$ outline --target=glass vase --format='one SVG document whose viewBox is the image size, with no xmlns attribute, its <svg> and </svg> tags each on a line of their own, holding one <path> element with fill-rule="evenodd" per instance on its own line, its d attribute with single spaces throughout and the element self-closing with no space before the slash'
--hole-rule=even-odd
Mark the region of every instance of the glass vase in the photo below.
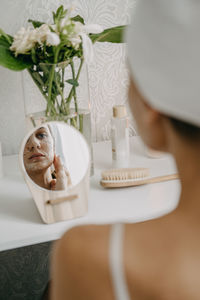
<svg viewBox="0 0 200 300">
<path fill-rule="evenodd" d="M 92 146 L 91 122 L 90 101 L 87 68 L 82 59 L 77 59 L 54 64 L 41 63 L 32 67 L 28 71 L 35 84 L 36 84 L 40 91 L 46 104 L 46 109 L 38 112 L 33 111 L 29 108 L 35 107 L 29 103 L 25 103 L 27 130 L 42 124 L 42 123 L 50 121 L 62 121 L 73 126 L 83 134 L 87 141 L 91 150 L 91 158 L 92 156 Z M 25 101 L 33 101 L 35 99 L 25 99 Z M 93 163 L 91 173 L 93 174 Z"/>
</svg>

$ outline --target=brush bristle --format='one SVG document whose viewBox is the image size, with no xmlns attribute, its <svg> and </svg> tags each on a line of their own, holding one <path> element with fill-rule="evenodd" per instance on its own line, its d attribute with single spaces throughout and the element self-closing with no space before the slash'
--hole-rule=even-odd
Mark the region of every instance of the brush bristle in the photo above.
<svg viewBox="0 0 200 300">
<path fill-rule="evenodd" d="M 111 169 L 103 171 L 101 175 L 102 175 L 102 180 L 109 181 L 115 181 L 134 180 L 141 179 L 145 178 L 149 176 L 149 169 L 147 168 L 125 168 L 121 169 Z"/>
</svg>

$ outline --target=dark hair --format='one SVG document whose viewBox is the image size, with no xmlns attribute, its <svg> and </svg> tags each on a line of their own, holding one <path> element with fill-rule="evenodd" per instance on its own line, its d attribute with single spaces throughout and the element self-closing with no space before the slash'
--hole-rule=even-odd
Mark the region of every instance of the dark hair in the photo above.
<svg viewBox="0 0 200 300">
<path fill-rule="evenodd" d="M 176 119 L 172 117 L 169 117 L 169 119 L 172 125 L 177 132 L 184 137 L 189 139 L 192 140 L 199 140 L 200 142 L 200 127 L 198 127 L 189 123 L 182 121 Z"/>
</svg>

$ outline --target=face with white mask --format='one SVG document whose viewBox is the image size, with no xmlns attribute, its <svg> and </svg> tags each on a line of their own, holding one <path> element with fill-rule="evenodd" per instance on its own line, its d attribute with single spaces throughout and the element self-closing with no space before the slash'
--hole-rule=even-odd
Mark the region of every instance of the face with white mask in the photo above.
<svg viewBox="0 0 200 300">
<path fill-rule="evenodd" d="M 24 150 L 24 162 L 25 168 L 29 175 L 32 173 L 35 173 L 43 171 L 47 169 L 53 164 L 54 156 L 54 140 L 50 131 L 48 127 L 46 126 L 42 126 L 33 133 L 27 141 Z"/>
</svg>

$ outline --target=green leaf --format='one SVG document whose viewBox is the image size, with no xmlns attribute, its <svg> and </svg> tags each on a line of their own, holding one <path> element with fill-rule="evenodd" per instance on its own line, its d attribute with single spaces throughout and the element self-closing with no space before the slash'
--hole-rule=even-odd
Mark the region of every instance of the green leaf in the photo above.
<svg viewBox="0 0 200 300">
<path fill-rule="evenodd" d="M 23 59 L 19 57 L 14 57 L 14 56 L 10 50 L 7 47 L 0 45 L 0 65 L 9 69 L 16 71 L 20 71 L 27 68 L 31 66 L 31 63 L 26 60 L 28 59 Z"/>
<path fill-rule="evenodd" d="M 6 41 L 7 41 L 8 44 L 11 45 L 13 41 L 13 37 L 7 34 L 0 28 L 0 39 L 2 39 Z"/>
<path fill-rule="evenodd" d="M 36 28 L 37 28 L 44 24 L 44 22 L 37 21 L 30 19 L 27 20 L 29 21 L 27 22 L 32 23 L 33 27 Z"/>
<path fill-rule="evenodd" d="M 3 47 L 9 48 L 11 45 L 6 38 L 2 35 L 0 37 L 0 46 L 5 46 Z"/>
<path fill-rule="evenodd" d="M 80 86 L 79 85 L 78 81 L 74 79 L 68 79 L 70 80 L 66 80 L 66 82 L 76 87 Z"/>
<path fill-rule="evenodd" d="M 56 12 L 56 15 L 59 17 L 63 15 L 64 8 L 62 4 L 60 7 L 59 6 Z"/>
<path fill-rule="evenodd" d="M 101 33 L 97 34 L 90 34 L 89 36 L 91 39 L 93 43 L 98 42 L 102 42 L 119 43 L 123 43 L 123 36 L 126 26 L 127 25 L 122 25 L 124 26 L 120 26 L 109 28 L 105 30 Z"/>
<path fill-rule="evenodd" d="M 41 75 L 37 72 L 32 72 L 32 75 L 34 79 L 38 82 L 38 85 L 39 83 L 42 88 L 44 85 L 43 79 Z"/>
<path fill-rule="evenodd" d="M 34 64 L 37 64 L 36 53 L 34 46 L 31 50 L 31 57 Z"/>
<path fill-rule="evenodd" d="M 71 19 L 76 22 L 81 22 L 79 23 L 85 24 L 84 21 L 84 19 L 79 15 L 76 16 L 72 18 Z"/>
<path fill-rule="evenodd" d="M 53 19 L 55 24 L 60 22 L 60 20 L 64 18 L 66 16 L 67 10 L 64 10 L 64 8 L 62 4 L 60 7 L 58 7 L 57 11 L 52 13 L 53 15 Z"/>
</svg>

